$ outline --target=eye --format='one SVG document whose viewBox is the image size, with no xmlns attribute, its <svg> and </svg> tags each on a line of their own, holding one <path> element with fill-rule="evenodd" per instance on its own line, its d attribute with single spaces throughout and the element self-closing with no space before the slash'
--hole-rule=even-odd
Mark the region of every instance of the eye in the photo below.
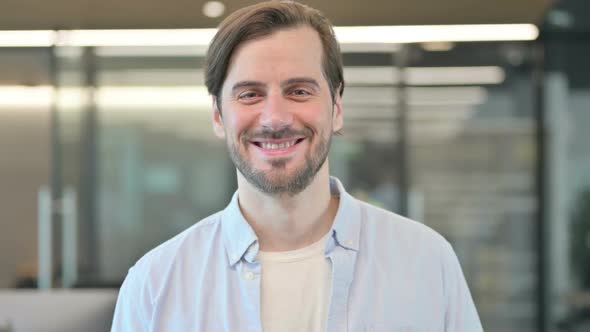
<svg viewBox="0 0 590 332">
<path fill-rule="evenodd" d="M 237 95 L 237 101 L 245 105 L 252 105 L 257 103 L 262 100 L 263 94 L 258 91 L 254 90 L 247 90 Z"/>
<path fill-rule="evenodd" d="M 258 97 L 259 95 L 257 92 L 253 91 L 246 91 L 238 95 L 238 99 L 241 100 L 249 100 Z"/>
<path fill-rule="evenodd" d="M 309 94 L 306 90 L 298 89 L 299 90 L 295 90 L 294 93 L 295 95 L 306 96 L 304 95 L 309 95 Z"/>
<path fill-rule="evenodd" d="M 311 92 L 305 89 L 294 89 L 291 91 L 291 95 L 292 95 L 299 98 L 304 97 L 306 97 L 311 96 Z"/>
</svg>

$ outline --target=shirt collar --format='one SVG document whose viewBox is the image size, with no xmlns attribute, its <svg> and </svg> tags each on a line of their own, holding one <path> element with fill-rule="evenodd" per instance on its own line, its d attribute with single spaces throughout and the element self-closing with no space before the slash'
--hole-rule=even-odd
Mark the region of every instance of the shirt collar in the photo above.
<svg viewBox="0 0 590 332">
<path fill-rule="evenodd" d="M 259 250 L 258 243 L 258 239 L 253 229 L 248 223 L 241 212 L 238 199 L 238 192 L 236 191 L 227 207 L 223 210 L 221 227 L 226 250 L 230 265 L 234 265 L 244 256 L 248 262 L 253 262 Z M 331 231 L 336 244 L 347 249 L 358 251 L 360 235 L 361 212 L 360 203 L 347 192 L 341 182 L 336 177 L 330 177 L 330 186 L 332 195 L 340 197 L 339 205 Z"/>
<path fill-rule="evenodd" d="M 337 245 L 351 250 L 358 251 L 359 247 L 360 235 L 361 213 L 360 202 L 350 195 L 346 191 L 340 180 L 335 177 L 330 177 L 330 184 L 332 195 L 339 195 L 340 197 L 339 205 L 332 229 L 333 235 Z"/>
<path fill-rule="evenodd" d="M 221 225 L 226 251 L 231 266 L 234 265 L 248 252 L 247 258 L 252 262 L 258 253 L 258 240 L 254 231 L 242 214 L 239 206 L 238 193 L 236 190 L 229 204 L 223 212 Z"/>
</svg>

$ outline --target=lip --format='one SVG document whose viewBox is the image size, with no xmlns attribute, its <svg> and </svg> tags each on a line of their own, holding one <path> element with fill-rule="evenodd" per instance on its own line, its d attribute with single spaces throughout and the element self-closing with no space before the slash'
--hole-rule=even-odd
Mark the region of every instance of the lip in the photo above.
<svg viewBox="0 0 590 332">
<path fill-rule="evenodd" d="M 299 141 L 305 138 L 306 137 L 289 137 L 291 138 L 277 139 L 254 139 L 249 141 L 252 143 L 265 143 L 280 144 L 285 142 L 289 142 L 294 140 Z"/>
<path fill-rule="evenodd" d="M 261 154 L 266 157 L 286 157 L 295 153 L 300 146 L 307 138 L 301 137 L 299 138 L 277 139 L 268 139 L 254 140 L 250 141 L 251 145 Z M 281 144 L 281 143 L 293 141 L 294 139 L 296 143 L 289 147 L 281 149 L 266 149 L 261 146 L 260 143 L 264 143 Z"/>
</svg>

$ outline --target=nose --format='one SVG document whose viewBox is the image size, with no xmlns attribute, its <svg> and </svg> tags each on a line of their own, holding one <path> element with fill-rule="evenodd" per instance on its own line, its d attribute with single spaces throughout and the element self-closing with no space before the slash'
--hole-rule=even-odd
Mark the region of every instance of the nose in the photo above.
<svg viewBox="0 0 590 332">
<path fill-rule="evenodd" d="M 293 124 L 293 116 L 290 109 L 289 101 L 280 93 L 268 94 L 263 108 L 259 116 L 259 122 L 261 126 L 273 130 L 280 130 L 289 127 Z"/>
</svg>

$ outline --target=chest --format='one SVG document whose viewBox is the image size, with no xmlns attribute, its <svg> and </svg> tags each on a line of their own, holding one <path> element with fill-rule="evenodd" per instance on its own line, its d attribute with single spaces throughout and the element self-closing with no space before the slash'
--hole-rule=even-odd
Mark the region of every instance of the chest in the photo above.
<svg viewBox="0 0 590 332">
<path fill-rule="evenodd" d="M 265 284 L 265 272 L 260 264 L 238 263 L 234 269 L 212 270 L 171 282 L 156 302 L 157 309 L 152 324 L 152 331 L 262 331 L 265 321 L 282 314 L 291 317 L 290 312 L 306 312 L 300 308 L 306 304 L 302 301 L 310 301 L 315 304 L 311 313 L 321 312 L 322 297 L 326 299 L 326 312 L 316 317 L 325 317 L 325 331 L 443 331 L 444 313 L 444 296 L 438 271 L 422 267 L 399 269 L 388 268 L 361 259 L 354 264 L 347 264 L 347 257 L 333 257 L 327 266 L 325 281 L 305 275 L 314 272 L 300 267 L 293 270 L 300 273 L 283 274 L 269 284 Z M 265 308 L 273 308 L 268 312 Z M 272 270 L 267 276 L 273 275 Z"/>
</svg>

